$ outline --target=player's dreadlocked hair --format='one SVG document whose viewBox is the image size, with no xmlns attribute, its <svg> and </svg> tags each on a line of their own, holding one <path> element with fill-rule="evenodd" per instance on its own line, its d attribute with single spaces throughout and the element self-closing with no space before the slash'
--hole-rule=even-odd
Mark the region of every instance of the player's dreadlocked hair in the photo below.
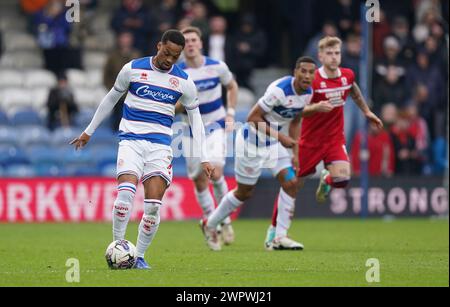
<svg viewBox="0 0 450 307">
<path fill-rule="evenodd" d="M 176 30 L 167 30 L 163 35 L 161 39 L 161 42 L 165 44 L 169 41 L 184 48 L 185 46 L 185 40 L 184 36 L 180 31 Z"/>
</svg>

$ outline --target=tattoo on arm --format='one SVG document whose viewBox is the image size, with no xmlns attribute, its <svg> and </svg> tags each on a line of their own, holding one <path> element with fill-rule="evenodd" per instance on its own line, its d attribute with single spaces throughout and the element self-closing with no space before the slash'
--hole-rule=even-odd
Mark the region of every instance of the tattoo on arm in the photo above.
<svg viewBox="0 0 450 307">
<path fill-rule="evenodd" d="M 364 113 L 366 113 L 370 111 L 365 99 L 362 94 L 360 89 L 356 82 L 354 82 L 352 88 L 350 92 L 350 94 L 352 98 L 356 104 L 361 110 Z"/>
</svg>

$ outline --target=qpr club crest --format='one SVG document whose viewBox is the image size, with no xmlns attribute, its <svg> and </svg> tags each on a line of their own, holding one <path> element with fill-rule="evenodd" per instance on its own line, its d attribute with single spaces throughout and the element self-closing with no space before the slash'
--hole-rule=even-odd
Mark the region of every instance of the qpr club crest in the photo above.
<svg viewBox="0 0 450 307">
<path fill-rule="evenodd" d="M 179 87 L 179 80 L 176 78 L 170 78 L 169 81 L 171 88 L 176 89 Z"/>
</svg>

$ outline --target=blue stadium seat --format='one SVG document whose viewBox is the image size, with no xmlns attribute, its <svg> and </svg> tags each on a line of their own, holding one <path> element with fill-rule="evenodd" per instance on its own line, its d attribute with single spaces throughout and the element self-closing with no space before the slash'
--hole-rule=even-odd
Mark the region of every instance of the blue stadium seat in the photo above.
<svg viewBox="0 0 450 307">
<path fill-rule="evenodd" d="M 116 163 L 109 163 L 111 164 L 106 164 L 101 168 L 100 172 L 103 177 L 106 177 L 115 178 L 117 173 L 116 168 Z"/>
<path fill-rule="evenodd" d="M 0 126 L 6 126 L 10 125 L 10 122 L 8 117 L 7 114 L 0 110 Z"/>
<path fill-rule="evenodd" d="M 48 146 L 50 143 L 51 135 L 47 128 L 43 126 L 24 126 L 17 129 L 19 143 L 25 148 L 34 145 L 43 145 Z"/>
<path fill-rule="evenodd" d="M 54 147 L 59 148 L 67 146 L 69 146 L 70 141 L 77 137 L 81 134 L 82 130 L 78 128 L 65 127 L 61 127 L 54 130 L 51 136 L 51 142 Z"/>
<path fill-rule="evenodd" d="M 0 167 L 0 178 L 5 176 L 4 173 L 5 175 L 5 171 L 3 167 L 1 165 Z"/>
<path fill-rule="evenodd" d="M 172 164 L 174 177 L 187 177 L 187 175 L 186 162 L 184 157 L 179 157 L 181 158 L 174 158 Z"/>
<path fill-rule="evenodd" d="M 26 178 L 33 177 L 36 175 L 33 167 L 27 164 L 16 164 L 10 166 L 6 168 L 6 177 L 19 178 Z"/>
<path fill-rule="evenodd" d="M 63 148 L 58 151 L 58 161 L 54 161 L 63 164 L 71 164 L 73 165 L 78 164 L 82 165 L 87 164 L 95 164 L 92 160 L 93 156 L 91 151 L 88 147 L 84 148 L 81 150 L 76 150 L 72 147 L 65 147 L 67 148 Z"/>
<path fill-rule="evenodd" d="M 114 164 L 115 166 L 117 159 L 117 147 L 119 146 L 98 145 L 94 145 L 89 148 L 91 152 L 92 157 L 92 161 L 101 169 L 106 165 L 109 164 Z"/>
<path fill-rule="evenodd" d="M 19 111 L 13 115 L 11 120 L 11 124 L 15 126 L 39 125 L 43 126 L 43 120 L 42 120 L 37 112 L 30 110 L 22 110 L 24 111 Z"/>
<path fill-rule="evenodd" d="M 66 176 L 76 176 L 74 177 L 81 176 L 98 176 L 100 175 L 100 171 L 98 170 L 96 166 L 91 163 L 79 163 L 71 164 L 73 163 L 69 163 L 65 165 L 64 170 Z"/>
<path fill-rule="evenodd" d="M 9 167 L 13 165 L 22 164 L 29 164 L 29 160 L 26 153 L 24 151 L 17 147 L 13 146 L 1 146 L 0 149 L 0 165 L 4 166 L 5 167 Z"/>
<path fill-rule="evenodd" d="M 17 133 L 14 129 L 14 128 L 6 126 L 0 126 L 0 145 L 11 145 L 18 146 L 18 142 Z"/>
<path fill-rule="evenodd" d="M 34 145 L 27 148 L 28 155 L 30 160 L 33 164 L 38 165 L 44 163 L 50 163 L 57 164 L 61 160 L 60 151 L 48 146 L 42 145 Z"/>
<path fill-rule="evenodd" d="M 92 136 L 89 143 L 91 145 L 95 144 L 96 145 L 102 145 L 100 144 L 107 145 L 113 145 L 118 144 L 119 140 L 116 134 L 111 131 L 113 130 L 106 128 L 98 128 Z"/>
<path fill-rule="evenodd" d="M 43 162 L 45 163 L 35 164 L 33 166 L 35 173 L 35 175 L 41 177 L 58 177 L 63 176 L 65 175 L 64 168 L 62 168 L 59 164 L 50 162 Z"/>
</svg>

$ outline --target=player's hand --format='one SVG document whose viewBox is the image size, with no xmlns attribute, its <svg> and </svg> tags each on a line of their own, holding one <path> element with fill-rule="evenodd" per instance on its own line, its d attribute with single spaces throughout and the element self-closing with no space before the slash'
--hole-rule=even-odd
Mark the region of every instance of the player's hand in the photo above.
<svg viewBox="0 0 450 307">
<path fill-rule="evenodd" d="M 74 145 L 76 150 L 81 149 L 89 142 L 90 138 L 90 136 L 84 132 L 77 138 L 76 138 L 69 143 L 70 145 Z"/>
<path fill-rule="evenodd" d="M 225 121 L 225 130 L 227 133 L 232 132 L 234 128 L 235 120 L 233 116 L 229 115 L 227 115 Z"/>
<path fill-rule="evenodd" d="M 205 162 L 201 164 L 204 172 L 209 179 L 211 179 L 214 174 L 215 170 L 215 169 L 209 162 Z"/>
<path fill-rule="evenodd" d="M 293 148 L 298 145 L 298 141 L 288 136 L 281 134 L 279 134 L 279 142 L 286 148 Z"/>
<path fill-rule="evenodd" d="M 323 101 L 321 101 L 315 104 L 316 112 L 323 113 L 327 113 L 333 110 L 334 108 L 334 106 L 327 100 Z"/>
<path fill-rule="evenodd" d="M 372 112 L 368 112 L 365 116 L 370 122 L 376 126 L 376 128 L 380 130 L 383 129 L 383 122 Z"/>
</svg>

